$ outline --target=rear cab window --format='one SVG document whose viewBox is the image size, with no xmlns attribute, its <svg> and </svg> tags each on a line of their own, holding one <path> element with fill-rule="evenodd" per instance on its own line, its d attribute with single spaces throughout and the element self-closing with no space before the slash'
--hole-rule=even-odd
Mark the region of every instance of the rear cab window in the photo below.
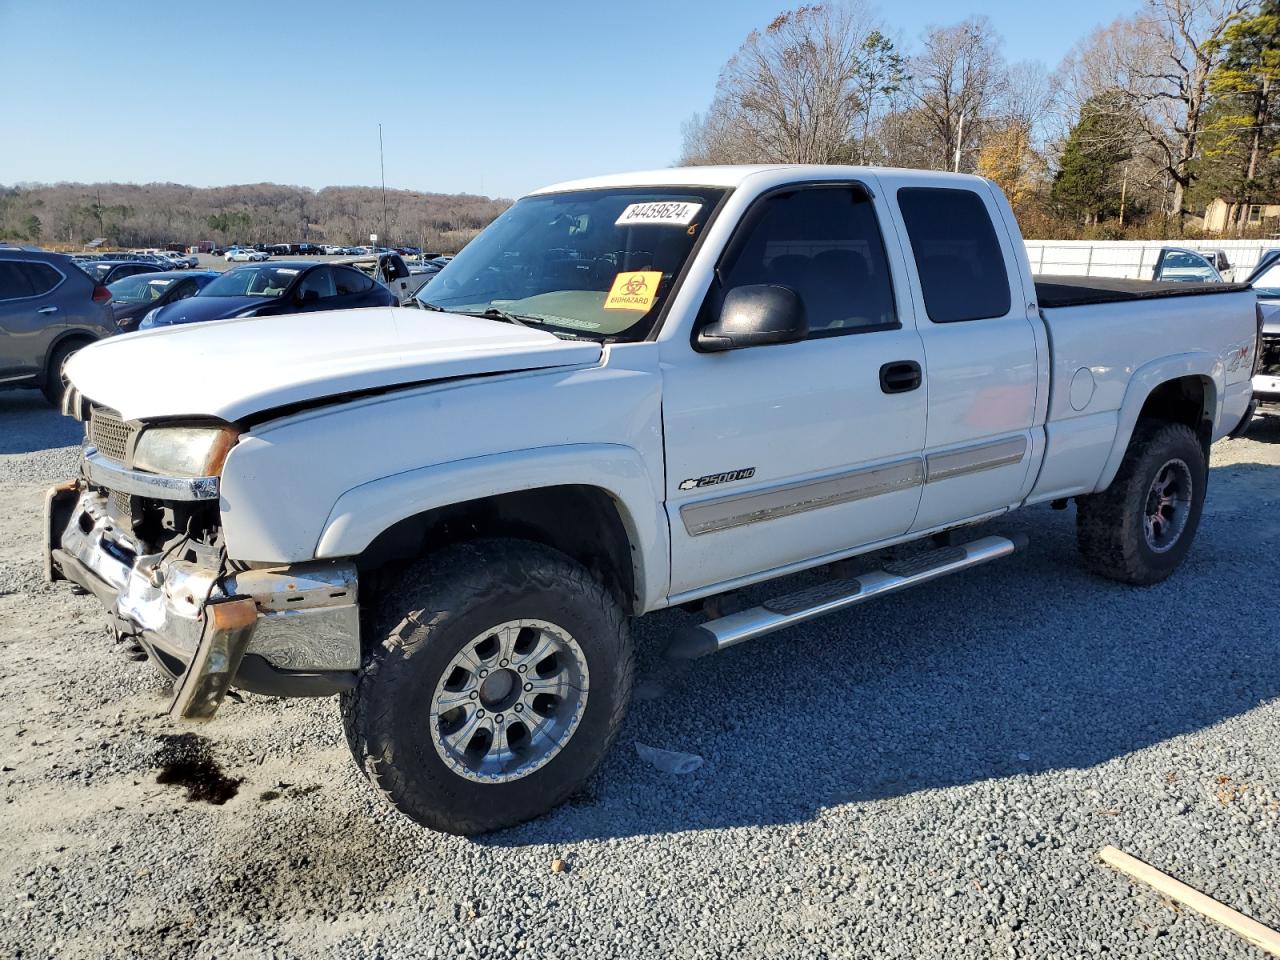
<svg viewBox="0 0 1280 960">
<path fill-rule="evenodd" d="M 1001 245 L 986 205 L 976 191 L 960 188 L 902 187 L 897 192 L 898 203 L 919 277 L 927 315 L 935 323 L 965 322 L 1006 316 L 1011 308 L 1010 281 Z"/>
</svg>

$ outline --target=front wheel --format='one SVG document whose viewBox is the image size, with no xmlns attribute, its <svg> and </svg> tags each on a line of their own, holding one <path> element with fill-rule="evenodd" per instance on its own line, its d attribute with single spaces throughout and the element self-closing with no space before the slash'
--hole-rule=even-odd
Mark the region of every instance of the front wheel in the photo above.
<svg viewBox="0 0 1280 960">
<path fill-rule="evenodd" d="M 617 732 L 629 700 L 632 675 L 632 651 L 627 623 L 616 601 L 584 568 L 556 550 L 524 541 L 490 540 L 455 546 L 409 568 L 385 593 L 379 611 L 381 639 L 367 660 L 355 689 L 342 697 L 342 710 L 348 741 L 358 765 L 392 805 L 419 823 L 448 833 L 473 834 L 515 824 L 549 811 L 581 786 L 597 768 Z"/>
<path fill-rule="evenodd" d="M 1207 485 L 1207 465 L 1204 450 L 1194 432 L 1182 423 L 1139 422 L 1116 477 L 1105 491 L 1077 499 L 1077 541 L 1086 564 L 1096 573 L 1121 582 L 1143 585 L 1155 583 L 1168 577 L 1184 559 L 1198 527 Z"/>
</svg>

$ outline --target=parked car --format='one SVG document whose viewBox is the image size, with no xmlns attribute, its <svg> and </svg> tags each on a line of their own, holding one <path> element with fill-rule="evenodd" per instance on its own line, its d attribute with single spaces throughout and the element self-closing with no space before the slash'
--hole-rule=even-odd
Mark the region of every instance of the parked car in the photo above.
<svg viewBox="0 0 1280 960">
<path fill-rule="evenodd" d="M 82 347 L 116 332 L 109 305 L 110 293 L 62 254 L 17 250 L 0 250 L 0 387 L 16 388 L 39 387 L 51 403 L 59 403 L 63 389 L 62 371 L 67 359 Z"/>
<path fill-rule="evenodd" d="M 1280 402 L 1280 249 L 1266 250 L 1245 281 L 1252 287 L 1257 298 L 1262 325 L 1261 342 L 1257 373 L 1253 380 L 1254 393 L 1259 402 L 1267 404 L 1270 409 Z"/>
<path fill-rule="evenodd" d="M 230 262 L 262 262 L 270 259 L 270 253 L 246 247 L 234 247 L 227 250 L 224 256 L 225 261 Z"/>
<path fill-rule="evenodd" d="M 1209 445 L 1246 422 L 1256 330 L 1254 294 L 1242 286 L 1032 277 L 1010 204 L 990 180 L 954 174 L 831 166 L 678 168 L 557 185 L 509 207 L 418 295 L 421 309 L 313 313 L 94 345 L 71 361 L 69 411 L 89 422 L 80 480 L 49 491 L 45 569 L 92 591 L 175 682 L 172 717 L 210 717 L 231 685 L 279 696 L 341 692 L 346 737 L 362 773 L 404 815 L 437 829 L 473 834 L 541 815 L 579 789 L 598 767 L 626 715 L 634 658 L 628 619 L 853 557 L 863 566 L 730 614 L 707 604 L 707 620 L 684 628 L 669 620 L 671 657 L 698 657 L 1015 553 L 1022 538 L 966 530 L 1025 504 L 1077 501 L 1077 542 L 1087 568 L 1126 585 L 1153 584 L 1174 574 L 1191 547 L 1204 503 Z M 905 613 L 942 643 L 952 631 L 945 609 Z M 704 725 L 726 721 L 722 703 L 692 703 Z M 1030 615 L 1054 598 L 1024 597 Z"/>
<path fill-rule="evenodd" d="M 1183 248 L 1167 247 L 1160 250 L 1153 272 L 1153 280 L 1165 282 L 1210 283 L 1223 283 L 1224 279 L 1216 266 L 1207 256 L 1199 252 Z"/>
<path fill-rule="evenodd" d="M 116 324 L 123 333 L 137 330 L 144 316 L 169 304 L 193 296 L 221 274 L 214 271 L 165 271 L 130 276 L 113 282 L 108 287 L 111 293 L 111 305 Z"/>
<path fill-rule="evenodd" d="M 86 272 L 98 282 L 104 285 L 108 285 L 126 277 L 142 274 L 148 274 L 162 271 L 162 267 L 156 263 L 125 260 L 126 261 L 109 261 L 105 260 L 86 265 Z"/>
<path fill-rule="evenodd" d="M 322 254 L 332 256 L 341 255 L 346 248 L 340 245 L 332 244 L 327 244 L 322 246 Z"/>
<path fill-rule="evenodd" d="M 436 256 L 429 259 L 418 261 L 407 261 L 411 273 L 418 274 L 425 274 L 429 276 L 433 275 L 443 269 L 453 258 L 450 256 Z"/>
<path fill-rule="evenodd" d="M 140 325 L 141 329 L 250 316 L 269 316 L 281 314 L 395 305 L 399 302 L 391 291 L 352 267 L 313 261 L 276 262 L 238 267 L 221 274 L 192 297 L 160 308 L 147 314 Z"/>
</svg>

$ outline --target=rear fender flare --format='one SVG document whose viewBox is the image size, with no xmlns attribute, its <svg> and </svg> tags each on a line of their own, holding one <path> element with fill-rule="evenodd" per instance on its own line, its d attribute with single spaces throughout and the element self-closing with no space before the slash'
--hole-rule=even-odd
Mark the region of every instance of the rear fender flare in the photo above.
<svg viewBox="0 0 1280 960">
<path fill-rule="evenodd" d="M 1138 368 L 1130 379 L 1118 413 L 1116 436 L 1095 490 L 1100 491 L 1107 489 L 1119 470 L 1143 407 L 1153 392 L 1164 383 L 1190 376 L 1207 379 L 1205 403 L 1207 416 L 1215 425 L 1220 418 L 1220 406 L 1225 377 L 1225 370 L 1221 358 L 1213 354 L 1198 351 L 1156 359 Z"/>
</svg>

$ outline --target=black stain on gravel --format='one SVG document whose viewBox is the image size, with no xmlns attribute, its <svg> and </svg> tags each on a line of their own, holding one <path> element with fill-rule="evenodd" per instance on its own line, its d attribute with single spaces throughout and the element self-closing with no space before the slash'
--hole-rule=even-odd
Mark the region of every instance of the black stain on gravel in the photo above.
<svg viewBox="0 0 1280 960">
<path fill-rule="evenodd" d="M 155 782 L 162 784 L 175 784 L 186 788 L 188 801 L 201 801 L 220 806 L 236 795 L 243 778 L 231 778 L 226 776 L 213 758 L 210 741 L 193 733 L 159 735 L 157 739 L 161 748 L 157 758 L 159 769 Z"/>
</svg>

